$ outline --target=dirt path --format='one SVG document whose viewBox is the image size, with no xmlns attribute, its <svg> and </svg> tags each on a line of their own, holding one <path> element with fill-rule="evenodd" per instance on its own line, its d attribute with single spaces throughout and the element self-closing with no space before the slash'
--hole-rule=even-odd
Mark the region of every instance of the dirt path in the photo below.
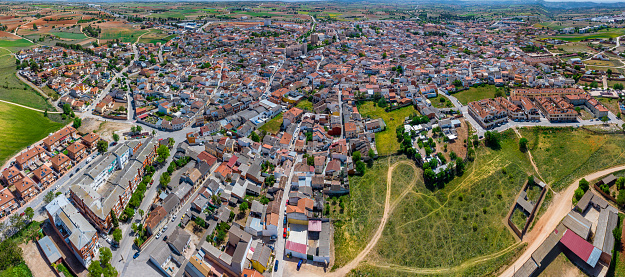
<svg viewBox="0 0 625 277">
<path fill-rule="evenodd" d="M 384 212 L 378 228 L 370 242 L 367 245 L 353 260 L 343 267 L 332 273 L 328 274 L 328 276 L 344 276 L 348 273 L 353 269 L 357 267 L 359 263 L 363 261 L 368 254 L 375 246 L 382 235 L 385 226 L 392 211 L 394 207 L 391 207 L 391 193 L 392 177 L 392 173 L 396 166 L 402 164 L 406 164 L 410 165 L 417 171 L 416 166 L 412 162 L 408 161 L 401 161 L 395 163 L 389 167 L 387 174 L 387 186 L 385 199 Z M 407 188 L 396 201 L 404 197 L 414 184 L 413 184 Z M 413 182 L 416 183 L 416 178 Z"/>
<path fill-rule="evenodd" d="M 518 269 L 530 258 L 533 253 L 544 241 L 549 235 L 553 229 L 555 229 L 562 219 L 569 213 L 572 208 L 572 198 L 580 180 L 584 178 L 588 180 L 596 179 L 608 174 L 619 171 L 625 170 L 625 165 L 622 165 L 595 172 L 582 177 L 576 180 L 562 193 L 555 193 L 551 204 L 545 213 L 536 223 L 532 230 L 524 237 L 523 241 L 528 243 L 528 246 L 523 254 L 505 271 L 500 276 L 513 276 L 515 268 Z"/>
<path fill-rule="evenodd" d="M 3 100 L 0 100 L 0 102 L 1 102 L 17 106 L 28 109 L 43 113 L 45 111 L 41 110 L 26 106 Z M 48 113 L 53 114 L 59 114 L 62 112 L 48 111 Z"/>
<path fill-rule="evenodd" d="M 536 173 L 540 179 L 546 182 L 544 178 L 540 175 L 540 171 L 538 169 L 533 159 L 533 157 L 529 149 L 528 148 L 527 153 L 528 153 L 530 162 Z M 522 137 L 520 133 L 517 129 L 515 125 L 513 128 L 512 128 L 519 138 L 523 138 Z M 553 191 L 549 185 L 548 187 L 553 193 Z"/>
</svg>

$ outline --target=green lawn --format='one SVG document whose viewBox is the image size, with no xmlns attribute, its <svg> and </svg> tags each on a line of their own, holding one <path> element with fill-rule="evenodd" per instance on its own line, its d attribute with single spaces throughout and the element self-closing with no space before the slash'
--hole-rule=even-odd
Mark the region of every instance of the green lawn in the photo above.
<svg viewBox="0 0 625 277">
<path fill-rule="evenodd" d="M 123 42 L 130 42 L 134 43 L 137 39 L 140 36 L 145 33 L 149 31 L 150 30 L 121 30 L 117 29 L 109 30 L 104 29 L 99 38 L 103 40 L 115 39 L 119 39 Z"/>
<path fill-rule="evenodd" d="M 358 109 L 363 118 L 365 117 L 369 117 L 373 119 L 382 118 L 386 125 L 386 130 L 375 134 L 376 144 L 379 155 L 383 156 L 395 153 L 400 149 L 400 145 L 396 138 L 396 128 L 403 125 L 404 118 L 418 112 L 412 106 L 406 107 L 389 112 L 386 112 L 384 108 L 379 107 L 369 100 L 359 105 Z"/>
<path fill-rule="evenodd" d="M 51 32 L 50 34 L 54 35 L 58 37 L 67 39 L 78 40 L 86 39 L 87 37 L 82 33 L 63 32 Z"/>
<path fill-rule="evenodd" d="M 283 120 L 282 121 L 283 114 L 281 113 L 275 117 L 267 122 L 258 129 L 260 129 L 272 134 L 277 134 L 280 130 Z"/>
<path fill-rule="evenodd" d="M 540 173 L 547 183 L 551 184 L 554 190 L 558 191 L 563 189 L 576 179 L 589 173 L 625 163 L 625 138 L 622 134 L 604 135 L 597 135 L 585 130 L 568 128 L 524 128 L 520 130 L 523 137 L 529 138 L 529 146 Z"/>
<path fill-rule="evenodd" d="M 464 105 L 466 105 L 470 102 L 488 98 L 494 98 L 495 92 L 496 94 L 497 88 L 493 85 L 487 85 L 479 87 L 471 87 L 467 90 L 464 90 L 452 95 L 455 97 Z"/>
<path fill-rule="evenodd" d="M 0 142 L 0 163 L 4 163 L 9 158 L 16 154 L 21 150 L 30 145 L 38 141 L 64 126 L 63 124 L 56 122 L 44 117 L 42 113 L 34 111 L 24 108 L 4 103 L 0 103 Z"/>
<path fill-rule="evenodd" d="M 3 49 L 0 49 L 0 74 L 0 99 L 11 102 L 43 110 L 47 109 L 53 111 L 53 107 L 37 92 L 27 85 L 21 82 L 15 75 L 16 70 L 15 65 L 15 58 L 10 55 L 4 55 L 7 51 Z"/>
<path fill-rule="evenodd" d="M 518 151 L 518 139 L 511 130 L 503 133 L 500 151 L 481 146 L 477 151 L 476 160 L 472 163 L 467 164 L 467 171 L 440 189 L 430 190 L 422 181 L 421 170 L 415 173 L 411 167 L 400 165 L 395 168 L 391 188 L 391 203 L 397 203 L 390 216 L 382 236 L 364 264 L 352 272 L 350 276 L 413 276 L 422 268 L 439 268 L 441 276 L 489 276 L 513 259 L 524 246 L 516 243 L 514 237 L 506 227 L 503 221 L 528 175 L 533 173 L 527 155 Z M 356 176 L 350 177 L 350 195 L 345 205 L 346 209 L 343 215 L 330 214 L 333 219 L 338 218 L 335 230 L 335 259 L 339 267 L 347 263 L 361 251 L 374 233 L 383 211 L 387 169 L 388 165 L 405 158 L 393 157 L 375 161 L 363 177 Z M 495 253 L 492 258 L 475 264 L 462 265 L 470 260 Z M 409 192 L 402 198 L 398 198 L 405 190 Z M 407 186 L 416 179 L 415 187 Z M 385 265 L 381 268 L 375 265 Z"/>
<path fill-rule="evenodd" d="M 301 101 L 297 103 L 296 107 L 302 109 L 302 110 L 313 111 L 313 103 L 307 100 L 301 100 Z"/>
</svg>

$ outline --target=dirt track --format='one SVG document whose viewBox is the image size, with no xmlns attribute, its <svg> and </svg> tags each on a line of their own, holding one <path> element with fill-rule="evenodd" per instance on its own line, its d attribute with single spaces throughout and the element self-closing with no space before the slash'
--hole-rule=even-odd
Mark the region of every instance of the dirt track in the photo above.
<svg viewBox="0 0 625 277">
<path fill-rule="evenodd" d="M 528 243 L 528 246 L 523 254 L 506 270 L 500 276 L 513 276 L 514 270 L 519 268 L 530 258 L 532 253 L 541 245 L 551 232 L 560 222 L 572 208 L 572 198 L 580 180 L 584 178 L 588 180 L 596 179 L 608 174 L 618 171 L 625 170 L 625 165 L 619 166 L 599 171 L 590 174 L 576 180 L 571 184 L 568 187 L 564 192 L 555 194 L 552 203 L 533 228 L 524 238 L 523 241 Z"/>
</svg>

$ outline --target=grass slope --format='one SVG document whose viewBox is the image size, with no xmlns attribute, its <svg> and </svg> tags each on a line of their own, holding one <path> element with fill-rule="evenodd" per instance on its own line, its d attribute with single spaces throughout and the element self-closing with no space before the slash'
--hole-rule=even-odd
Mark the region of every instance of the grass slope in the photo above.
<svg viewBox="0 0 625 277">
<path fill-rule="evenodd" d="M 382 118 L 386 125 L 386 130 L 375 134 L 376 145 L 379 155 L 383 156 L 395 153 L 399 150 L 400 146 L 396 138 L 396 128 L 402 125 L 405 117 L 417 112 L 413 106 L 406 107 L 389 112 L 387 112 L 382 108 L 370 101 L 366 101 L 358 106 L 358 110 L 363 117 L 369 117 L 373 119 Z"/>
<path fill-rule="evenodd" d="M 3 163 L 22 149 L 45 137 L 50 133 L 62 128 L 63 124 L 52 121 L 44 117 L 41 113 L 24 108 L 4 103 L 0 103 L 0 142 L 0 163 Z"/>
<path fill-rule="evenodd" d="M 575 179 L 592 172 L 611 167 L 625 163 L 625 138 L 622 134 L 606 135 L 595 134 L 585 130 L 569 128 L 523 128 L 520 133 L 529 140 L 530 149 L 537 167 L 545 181 L 551 184 L 554 190 L 558 191 L 563 189 Z"/>
<path fill-rule="evenodd" d="M 506 131 L 502 143 L 502 149 L 497 150 L 481 147 L 478 151 L 476 162 L 468 165 L 468 170 L 462 176 L 455 179 L 440 190 L 431 191 L 419 180 L 416 187 L 399 202 L 387 224 L 382 237 L 374 250 L 380 263 L 419 268 L 454 267 L 474 258 L 499 252 L 513 245 L 516 241 L 504 224 L 503 219 L 532 169 L 527 156 L 518 150 L 518 140 L 512 131 Z M 495 264 L 481 270 L 481 274 L 496 270 L 500 265 Z M 405 187 L 407 184 L 397 184 Z"/>
<path fill-rule="evenodd" d="M 15 58 L 11 55 L 3 55 L 8 52 L 4 49 L 0 49 L 0 99 L 11 102 L 35 108 L 45 110 L 43 109 L 53 110 L 53 108 L 42 96 L 27 85 L 21 82 L 15 75 L 16 70 L 15 65 Z"/>
</svg>

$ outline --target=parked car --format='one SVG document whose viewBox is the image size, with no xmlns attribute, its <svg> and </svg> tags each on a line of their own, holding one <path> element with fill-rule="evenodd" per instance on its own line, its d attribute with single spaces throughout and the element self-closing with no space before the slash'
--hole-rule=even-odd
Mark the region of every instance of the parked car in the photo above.
<svg viewBox="0 0 625 277">
<path fill-rule="evenodd" d="M 287 236 L 287 228 L 284 228 L 283 237 L 284 238 L 288 237 Z"/>
<path fill-rule="evenodd" d="M 286 227 L 287 221 L 287 217 L 284 217 L 284 222 L 283 223 Z"/>
<path fill-rule="evenodd" d="M 140 256 L 140 252 L 136 252 L 133 256 L 133 259 L 135 259 L 139 257 Z"/>
<path fill-rule="evenodd" d="M 297 270 L 299 271 L 303 262 L 303 261 L 304 260 L 300 259 L 297 266 Z"/>
<path fill-rule="evenodd" d="M 271 241 L 275 241 L 277 239 L 277 235 L 271 235 L 270 238 Z"/>
<path fill-rule="evenodd" d="M 277 260 L 275 261 L 274 272 L 278 270 L 278 262 L 280 261 Z"/>
<path fill-rule="evenodd" d="M 168 225 L 165 225 L 163 228 L 163 230 L 166 230 L 168 227 Z"/>
<path fill-rule="evenodd" d="M 163 239 L 163 241 L 166 241 L 168 237 L 169 236 L 164 236 Z"/>
<path fill-rule="evenodd" d="M 157 232 L 156 239 L 160 238 L 161 234 L 161 232 L 159 232 L 158 234 Z"/>
</svg>

